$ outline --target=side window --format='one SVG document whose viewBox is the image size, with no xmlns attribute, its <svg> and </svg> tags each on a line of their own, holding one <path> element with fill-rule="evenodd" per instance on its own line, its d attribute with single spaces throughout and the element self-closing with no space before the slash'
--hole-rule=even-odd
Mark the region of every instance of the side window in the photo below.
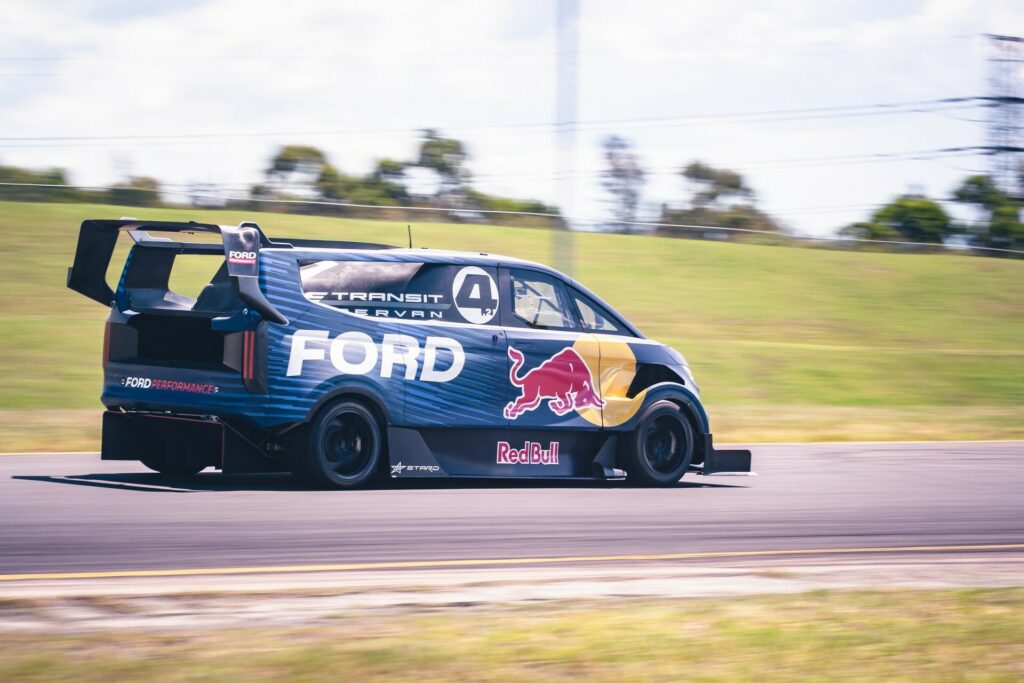
<svg viewBox="0 0 1024 683">
<path fill-rule="evenodd" d="M 537 272 L 518 270 L 510 270 L 513 303 L 512 310 L 515 321 L 529 327 L 541 329 L 577 329 L 576 323 L 564 294 L 561 284 L 551 277 Z"/>
<path fill-rule="evenodd" d="M 321 260 L 299 262 L 302 293 L 310 301 L 360 316 L 421 321 L 438 321 L 477 324 L 496 324 L 499 295 L 495 269 L 432 263 Z"/>
<path fill-rule="evenodd" d="M 632 335 L 623 328 L 616 318 L 602 307 L 576 290 L 571 290 L 571 296 L 578 312 L 583 329 L 590 332 L 599 332 L 611 334 L 623 334 Z"/>
</svg>

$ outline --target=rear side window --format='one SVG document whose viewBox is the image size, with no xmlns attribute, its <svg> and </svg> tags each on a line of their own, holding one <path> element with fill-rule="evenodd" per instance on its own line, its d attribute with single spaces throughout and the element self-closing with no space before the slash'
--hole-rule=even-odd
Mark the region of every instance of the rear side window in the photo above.
<svg viewBox="0 0 1024 683">
<path fill-rule="evenodd" d="M 471 266 L 409 262 L 383 262 L 321 260 L 300 262 L 301 289 L 308 300 L 352 314 L 369 317 L 421 321 L 435 321 L 476 324 L 497 324 L 499 293 L 494 269 Z"/>
<path fill-rule="evenodd" d="M 175 257 L 168 281 L 168 290 L 192 298 L 198 298 L 224 267 L 225 261 L 223 254 L 203 254 L 179 253 Z"/>
<path fill-rule="evenodd" d="M 610 312 L 576 290 L 571 290 L 570 295 L 579 314 L 579 318 L 583 329 L 589 332 L 599 332 L 609 334 L 621 334 L 633 336 Z"/>
</svg>

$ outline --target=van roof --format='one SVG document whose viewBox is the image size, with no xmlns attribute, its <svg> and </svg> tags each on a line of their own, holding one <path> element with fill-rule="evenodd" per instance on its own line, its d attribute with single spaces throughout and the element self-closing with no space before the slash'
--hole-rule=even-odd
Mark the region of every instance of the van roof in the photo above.
<svg viewBox="0 0 1024 683">
<path fill-rule="evenodd" d="M 566 277 L 552 268 L 543 264 L 515 257 L 481 252 L 470 252 L 425 248 L 384 247 L 374 248 L 368 246 L 308 247 L 302 244 L 301 240 L 291 241 L 286 238 L 281 241 L 293 243 L 292 247 L 265 247 L 260 252 L 284 252 L 297 254 L 300 258 L 335 257 L 343 255 L 350 257 L 354 260 L 371 261 L 404 261 L 413 260 L 431 263 L 446 263 L 495 267 L 499 265 L 528 267 Z"/>
</svg>

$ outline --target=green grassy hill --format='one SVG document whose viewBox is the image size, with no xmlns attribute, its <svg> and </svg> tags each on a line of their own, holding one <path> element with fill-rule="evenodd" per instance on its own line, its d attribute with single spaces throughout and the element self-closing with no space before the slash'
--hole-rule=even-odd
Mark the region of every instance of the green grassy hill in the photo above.
<svg viewBox="0 0 1024 683">
<path fill-rule="evenodd" d="M 673 345 L 687 356 L 703 389 L 716 432 L 722 440 L 992 438 L 1024 436 L 1024 262 L 953 255 L 908 255 L 833 251 L 600 234 L 576 235 L 577 278 L 601 295 L 649 336 Z M 6 380 L 0 387 L 0 432 L 5 436 L 3 449 L 89 447 L 95 443 L 98 421 L 103 308 L 63 287 L 81 219 L 92 217 L 174 218 L 235 224 L 244 219 L 256 219 L 270 235 L 369 240 L 402 245 L 407 237 L 404 223 L 227 211 L 155 210 L 107 206 L 0 202 L 2 353 L 0 367 Z M 420 223 L 413 226 L 416 246 L 495 252 L 550 263 L 551 232 L 531 229 Z"/>
</svg>

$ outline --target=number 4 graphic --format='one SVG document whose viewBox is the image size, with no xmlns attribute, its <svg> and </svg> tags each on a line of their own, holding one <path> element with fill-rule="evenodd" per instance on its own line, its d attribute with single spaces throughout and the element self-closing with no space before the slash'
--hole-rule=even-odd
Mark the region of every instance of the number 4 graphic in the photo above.
<svg viewBox="0 0 1024 683">
<path fill-rule="evenodd" d="M 499 303 L 498 289 L 494 279 L 486 270 L 475 266 L 468 266 L 463 268 L 457 273 L 453 283 L 453 299 L 460 314 L 468 321 L 475 324 L 483 324 L 489 322 L 497 312 Z"/>
</svg>

